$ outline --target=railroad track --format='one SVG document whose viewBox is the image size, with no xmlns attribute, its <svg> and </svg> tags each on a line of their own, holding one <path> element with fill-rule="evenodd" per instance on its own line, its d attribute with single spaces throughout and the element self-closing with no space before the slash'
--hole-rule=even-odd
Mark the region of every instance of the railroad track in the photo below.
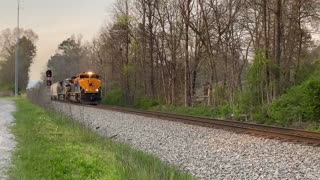
<svg viewBox="0 0 320 180">
<path fill-rule="evenodd" d="M 120 107 L 101 105 L 94 106 L 90 105 L 85 105 L 76 103 L 68 103 L 70 104 L 81 106 L 86 106 L 88 107 L 114 111 L 132 114 L 156 118 L 189 124 L 214 128 L 220 128 L 229 130 L 233 132 L 249 134 L 252 135 L 272 139 L 276 139 L 284 141 L 294 142 L 309 145 L 316 146 L 320 146 L 320 133 L 298 129 L 286 128 L 274 126 L 270 126 L 245 122 L 229 120 L 223 120 L 211 118 L 194 116 L 173 114 L 174 113 L 169 113 L 153 111 L 141 110 L 137 109 Z M 61 102 L 63 103 L 67 103 L 69 102 Z"/>
<path fill-rule="evenodd" d="M 320 133 L 316 132 L 307 131 L 298 129 L 286 128 L 274 126 L 270 126 L 251 123 L 237 121 L 227 120 L 223 120 L 210 118 L 176 114 L 152 111 L 148 111 L 129 108 L 117 107 L 112 106 L 98 105 L 96 108 L 115 111 L 145 116 L 159 118 L 161 119 L 190 124 L 201 126 L 216 128 L 221 128 L 233 131 L 233 132 L 250 134 L 251 135 L 274 139 L 299 143 L 315 146 L 320 146 Z"/>
</svg>

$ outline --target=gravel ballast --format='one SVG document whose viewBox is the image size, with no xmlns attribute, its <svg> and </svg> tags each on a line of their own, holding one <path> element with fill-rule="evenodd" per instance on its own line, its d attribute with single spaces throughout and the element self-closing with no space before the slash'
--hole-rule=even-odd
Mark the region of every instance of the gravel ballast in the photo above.
<svg viewBox="0 0 320 180">
<path fill-rule="evenodd" d="M 14 102 L 10 101 L 11 100 L 0 99 L 0 180 L 8 179 L 5 173 L 8 169 L 10 166 L 12 152 L 16 144 L 14 137 L 12 133 L 10 133 L 9 126 L 11 126 L 14 120 L 13 115 L 12 117 L 12 112 L 15 111 L 15 106 Z"/>
<path fill-rule="evenodd" d="M 103 135 L 118 141 L 127 143 L 135 148 L 152 154 L 164 161 L 174 165 L 180 169 L 189 172 L 199 179 L 288 179 L 301 179 L 320 180 L 320 147 L 316 147 L 308 146 L 275 140 L 256 137 L 244 134 L 239 134 L 219 129 L 215 129 L 185 124 L 169 121 L 112 111 L 97 109 L 93 107 L 84 107 L 56 102 L 53 102 L 53 106 L 56 111 L 66 114 L 86 125 Z"/>
</svg>

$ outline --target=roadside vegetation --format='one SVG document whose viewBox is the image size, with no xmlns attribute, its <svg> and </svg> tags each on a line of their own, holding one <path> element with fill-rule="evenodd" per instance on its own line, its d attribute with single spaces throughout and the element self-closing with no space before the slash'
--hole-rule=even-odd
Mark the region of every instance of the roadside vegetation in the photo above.
<svg viewBox="0 0 320 180">
<path fill-rule="evenodd" d="M 100 75 L 102 82 L 103 103 L 106 104 L 195 115 L 255 122 L 282 126 L 318 130 L 320 122 L 319 97 L 320 45 L 314 35 L 320 22 L 320 4 L 317 0 L 301 1 L 294 0 L 282 1 L 252 0 L 248 1 L 236 0 L 231 1 L 207 0 L 200 1 L 192 0 L 183 1 L 171 0 L 166 1 L 144 0 L 116 0 L 112 20 L 102 27 L 92 41 L 84 42 L 80 36 L 73 35 L 60 42 L 54 54 L 48 59 L 47 68 L 53 71 L 52 82 L 58 82 L 81 72 L 91 70 Z M 16 30 L 8 30 L 0 32 L 0 90 L 12 94 L 14 78 L 14 55 L 16 39 Z M 30 30 L 21 31 L 20 59 L 24 59 L 20 71 L 22 72 L 19 81 L 20 92 L 24 92 L 28 81 L 29 68 L 36 54 L 37 35 Z M 42 73 L 42 81 L 27 92 L 33 92 L 32 100 L 37 101 L 39 92 L 46 87 L 43 82 L 47 79 Z"/>
<path fill-rule="evenodd" d="M 314 77 L 300 85 L 293 87 L 285 94 L 268 106 L 258 106 L 253 110 L 252 114 L 245 113 L 242 108 L 246 105 L 241 104 L 233 105 L 227 105 L 216 107 L 212 107 L 201 105 L 197 105 L 190 107 L 186 107 L 182 105 L 166 105 L 154 100 L 146 98 L 142 98 L 143 100 L 138 101 L 135 105 L 129 106 L 116 100 L 122 99 L 122 96 L 108 96 L 104 99 L 103 104 L 115 106 L 120 106 L 148 110 L 174 113 L 186 115 L 198 116 L 225 119 L 232 119 L 242 121 L 246 121 L 255 122 L 261 124 L 272 125 L 276 125 L 284 127 L 300 128 L 308 130 L 320 132 L 320 123 L 319 110 L 320 84 L 319 77 Z M 116 93 L 120 93 L 118 89 Z"/>
<path fill-rule="evenodd" d="M 259 89 L 266 81 L 262 76 L 259 76 L 265 67 L 267 61 L 263 55 L 258 54 L 250 67 L 247 76 L 247 86 L 244 93 L 240 93 L 235 99 L 234 103 L 230 103 L 226 102 L 219 106 L 211 107 L 213 106 L 202 105 L 196 104 L 192 106 L 176 105 L 168 105 L 160 101 L 145 97 L 136 99 L 135 103 L 129 107 L 141 109 L 168 112 L 187 115 L 200 116 L 227 119 L 233 119 L 243 121 L 248 121 L 270 125 L 276 125 L 286 127 L 301 128 L 314 131 L 320 131 L 320 62 L 316 60 L 312 67 L 304 67 L 305 69 L 299 74 L 300 82 L 290 88 L 278 98 L 274 100 L 269 104 L 265 102 L 265 98 Z M 108 105 L 123 106 L 129 106 L 125 102 L 125 93 L 118 88 L 116 88 L 108 93 L 104 99 L 103 103 Z M 219 89 L 215 92 L 217 97 L 223 97 L 223 90 Z"/>
<path fill-rule="evenodd" d="M 13 166 L 9 173 L 11 179 L 192 179 L 192 176 L 183 173 L 170 166 L 163 163 L 158 159 L 152 156 L 136 150 L 134 150 L 125 144 L 113 142 L 100 136 L 96 133 L 89 130 L 78 123 L 64 116 L 54 113 L 48 112 L 24 99 L 16 99 L 17 111 L 14 115 L 16 119 L 16 123 L 13 128 L 14 133 L 18 144 L 13 159 Z"/>
<path fill-rule="evenodd" d="M 16 48 L 15 44 L 17 43 L 17 34 L 19 33 L 21 38 L 19 40 L 19 51 L 18 55 L 19 59 L 19 91 L 19 95 L 25 92 L 28 84 L 29 78 L 30 67 L 33 61 L 37 54 L 37 50 L 36 43 L 38 40 L 38 35 L 30 29 L 13 29 L 0 29 L 0 96 L 12 96 L 14 93 L 15 73 L 15 64 Z"/>
<path fill-rule="evenodd" d="M 84 71 L 92 70 L 101 76 L 102 84 L 103 103 L 105 104 L 202 116 L 230 119 L 297 128 L 317 130 L 320 124 L 319 101 L 319 73 L 320 47 L 314 34 L 320 22 L 320 4 L 317 0 L 303 1 L 259 0 L 244 1 L 240 0 L 227 1 L 209 0 L 200 1 L 192 0 L 183 1 L 171 0 L 166 1 L 142 0 L 124 0 L 115 2 L 112 21 L 103 26 L 92 41 L 84 43 L 80 36 L 70 36 L 57 45 L 57 49 L 48 61 L 47 68 L 53 70 L 53 82 L 59 81 Z M 36 92 L 44 86 L 39 84 L 32 91 Z"/>
<path fill-rule="evenodd" d="M 113 23 L 101 28 L 99 34 L 93 42 L 93 62 L 99 64 L 95 70 L 103 74 L 105 95 L 103 103 L 122 106 L 194 115 L 254 122 L 281 126 L 316 130 L 320 128 L 319 97 L 320 91 L 318 86 L 320 77 L 319 73 L 320 47 L 313 33 L 320 22 L 320 3 L 314 0 L 308 1 L 297 1 L 291 0 L 284 2 L 280 0 L 222 1 L 197 1 L 193 0 L 181 1 L 172 0 L 166 1 L 158 1 L 126 0 L 116 3 Z"/>
</svg>

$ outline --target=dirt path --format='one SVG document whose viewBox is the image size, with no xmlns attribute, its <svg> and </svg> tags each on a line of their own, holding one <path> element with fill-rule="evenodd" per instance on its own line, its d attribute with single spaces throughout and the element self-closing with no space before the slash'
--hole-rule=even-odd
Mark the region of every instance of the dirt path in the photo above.
<svg viewBox="0 0 320 180">
<path fill-rule="evenodd" d="M 13 101 L 9 100 L 0 99 L 0 180 L 8 179 L 5 175 L 5 171 L 7 170 L 10 165 L 10 161 L 11 155 L 16 143 L 15 144 L 14 136 L 10 132 L 9 126 L 11 125 L 14 120 L 13 115 L 12 117 L 12 112 L 15 111 L 15 105 Z"/>
</svg>

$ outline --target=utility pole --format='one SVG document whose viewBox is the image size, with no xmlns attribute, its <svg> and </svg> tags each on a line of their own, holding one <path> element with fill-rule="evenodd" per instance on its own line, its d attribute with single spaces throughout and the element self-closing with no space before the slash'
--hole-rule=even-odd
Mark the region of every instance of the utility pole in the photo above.
<svg viewBox="0 0 320 180">
<path fill-rule="evenodd" d="M 17 0 L 18 4 L 17 13 L 17 40 L 15 56 L 15 95 L 17 98 L 18 94 L 18 87 L 19 71 L 19 47 L 20 31 L 20 24 L 19 26 L 20 20 L 20 0 Z"/>
</svg>

